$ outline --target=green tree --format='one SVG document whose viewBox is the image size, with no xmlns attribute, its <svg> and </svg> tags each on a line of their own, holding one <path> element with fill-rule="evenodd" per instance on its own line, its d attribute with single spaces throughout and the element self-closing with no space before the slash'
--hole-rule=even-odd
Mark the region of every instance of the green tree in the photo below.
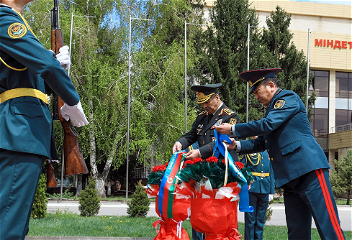
<svg viewBox="0 0 352 240">
<path fill-rule="evenodd" d="M 88 185 L 85 190 L 82 190 L 81 193 L 79 197 L 79 210 L 81 214 L 81 216 L 88 216 L 86 217 L 94 216 L 98 214 L 100 209 L 100 197 L 98 196 L 95 184 L 95 181 L 93 177 L 91 177 L 90 176 Z"/>
<path fill-rule="evenodd" d="M 352 149 L 348 150 L 348 151 L 346 156 L 342 156 L 338 159 L 339 160 L 335 159 L 335 170 L 332 171 L 331 181 L 332 189 L 335 195 L 342 195 L 342 194 L 347 196 L 347 203 L 345 204 L 349 205 L 350 201 L 350 197 L 352 192 Z"/>
<path fill-rule="evenodd" d="M 132 217 L 145 217 L 149 211 L 149 207 L 150 201 L 147 195 L 141 182 L 140 180 L 136 186 L 136 190 L 132 196 L 132 200 L 127 202 L 128 207 L 127 210 L 128 215 Z"/>
<path fill-rule="evenodd" d="M 307 68 L 307 61 L 302 50 L 298 50 L 292 41 L 293 35 L 289 30 L 289 28 L 291 21 L 291 15 L 286 13 L 283 9 L 277 6 L 276 11 L 271 13 L 266 20 L 267 28 L 263 28 L 262 44 L 267 46 L 270 52 L 270 58 L 271 56 L 270 64 L 274 64 L 270 67 L 282 67 L 282 72 L 278 74 L 282 88 L 291 90 L 297 93 L 305 104 L 306 100 Z M 309 99 L 309 106 L 314 103 L 315 97 Z M 312 82 L 312 76 L 310 76 L 310 85 Z"/>
<path fill-rule="evenodd" d="M 246 108 L 246 86 L 245 82 L 239 79 L 239 73 L 243 71 L 247 70 L 247 54 L 248 24 L 251 26 L 258 26 L 258 21 L 255 12 L 250 6 L 247 0 L 219 0 L 214 3 L 214 7 L 210 12 L 210 19 L 212 23 L 205 32 L 203 40 L 205 51 L 204 61 L 206 65 L 203 72 L 207 78 L 202 79 L 202 83 L 222 83 L 223 86 L 219 89 L 222 99 L 224 103 L 238 113 L 242 122 L 245 120 Z M 260 36 L 258 28 L 250 27 L 250 68 L 255 69 L 264 66 L 262 61 L 264 52 L 261 48 L 259 40 Z M 257 116 L 257 109 L 253 108 L 253 116 Z"/>
<path fill-rule="evenodd" d="M 39 178 L 39 180 L 35 195 L 35 199 L 34 200 L 31 214 L 31 218 L 37 219 L 46 217 L 47 213 L 47 204 L 48 200 L 46 194 L 46 188 L 47 190 L 46 181 L 46 176 L 45 174 L 41 174 Z"/>
<path fill-rule="evenodd" d="M 60 1 L 60 25 L 64 35 L 65 43 L 68 44 L 70 38 L 71 12 L 74 16 L 73 20 L 70 76 L 80 95 L 82 104 L 90 124 L 86 127 L 74 129 L 78 132 L 80 146 L 84 156 L 89 162 L 99 195 L 105 197 L 104 183 L 111 168 L 118 169 L 126 160 L 127 143 L 128 69 L 128 42 L 129 14 L 134 18 L 155 19 L 154 22 L 135 19 L 132 23 L 131 88 L 130 146 L 129 153 L 132 164 L 142 163 L 153 157 L 156 152 L 161 155 L 171 148 L 171 144 L 182 131 L 184 114 L 182 101 L 184 94 L 181 89 L 184 89 L 183 78 L 183 37 L 179 34 L 184 32 L 183 22 L 193 11 L 195 4 L 189 4 L 194 1 L 171 1 L 155 5 L 155 1 L 142 1 L 132 0 L 123 2 L 108 0 L 87 2 L 79 0 L 74 3 Z M 50 17 L 49 10 L 53 7 L 51 3 L 39 0 L 29 4 L 27 13 L 35 32 L 39 31 L 38 37 L 46 48 L 50 48 Z M 56 123 L 57 148 L 62 152 L 62 128 Z M 191 109 L 188 116 L 194 116 L 195 112 Z M 166 138 L 168 147 L 163 149 Z M 193 52 L 191 46 L 189 52 Z"/>
<path fill-rule="evenodd" d="M 148 162 L 154 158 L 164 162 L 168 161 L 171 155 L 172 144 L 184 133 L 185 117 L 185 104 L 184 100 L 185 96 L 185 81 L 184 72 L 185 68 L 184 61 L 184 22 L 191 22 L 192 20 L 196 23 L 200 22 L 201 18 L 202 5 L 192 1 L 173 0 L 175 1 L 163 1 L 163 4 L 155 5 L 148 5 L 142 18 L 150 18 L 154 20 L 151 24 L 151 33 L 148 37 L 144 37 L 145 28 L 145 21 L 135 20 L 132 25 L 140 26 L 144 26 L 139 28 L 144 30 L 138 33 L 138 29 L 134 30 L 144 40 L 138 44 L 133 43 L 132 60 L 133 64 L 132 68 L 131 85 L 133 101 L 131 105 L 133 126 L 136 126 L 131 129 L 131 136 L 137 136 L 137 132 L 145 130 L 146 135 L 138 141 L 133 141 L 134 149 L 140 151 L 138 145 L 149 147 L 149 153 L 143 156 L 144 162 Z M 189 40 L 187 50 L 188 60 L 188 67 L 192 68 L 197 58 L 193 46 L 194 41 L 193 37 L 195 32 L 201 32 L 193 27 L 193 32 L 188 27 L 189 35 L 188 33 Z M 189 101 L 190 105 L 187 114 L 188 126 L 192 125 L 196 115 L 193 102 Z M 188 89 L 190 88 L 191 82 L 187 82 Z M 142 117 L 142 115 L 148 116 L 148 119 Z"/>
</svg>

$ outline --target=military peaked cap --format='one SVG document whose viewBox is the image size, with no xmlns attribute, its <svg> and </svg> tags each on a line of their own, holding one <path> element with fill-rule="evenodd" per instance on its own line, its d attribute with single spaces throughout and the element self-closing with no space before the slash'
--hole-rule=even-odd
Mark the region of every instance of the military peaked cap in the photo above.
<svg viewBox="0 0 352 240">
<path fill-rule="evenodd" d="M 197 97 L 197 103 L 199 104 L 207 102 L 210 98 L 210 97 L 216 93 L 218 93 L 217 89 L 223 85 L 221 83 L 217 83 L 217 84 L 198 85 L 193 85 L 191 88 L 191 90 L 196 91 Z"/>
<path fill-rule="evenodd" d="M 250 93 L 252 93 L 255 88 L 260 84 L 260 82 L 268 78 L 276 77 L 276 75 L 283 69 L 279 68 L 268 68 L 270 69 L 265 69 L 251 70 L 240 73 L 239 77 L 243 80 L 249 83 L 249 87 L 251 88 Z"/>
</svg>

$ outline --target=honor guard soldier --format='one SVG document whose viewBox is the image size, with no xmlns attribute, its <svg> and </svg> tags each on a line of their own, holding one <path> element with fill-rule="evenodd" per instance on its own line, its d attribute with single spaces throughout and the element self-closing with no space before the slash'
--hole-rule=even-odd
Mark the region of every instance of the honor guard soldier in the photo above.
<svg viewBox="0 0 352 240">
<path fill-rule="evenodd" d="M 215 143 L 214 130 L 214 126 L 224 123 L 235 124 L 239 122 L 239 118 L 237 114 L 223 103 L 220 99 L 218 88 L 223 85 L 219 83 L 218 84 L 196 85 L 191 86 L 191 90 L 196 91 L 197 97 L 197 103 L 202 105 L 204 111 L 198 115 L 192 126 L 191 130 L 182 136 L 175 143 L 173 147 L 173 153 L 185 149 L 194 143 L 198 141 L 199 147 L 200 148 L 191 150 L 186 154 L 186 159 L 192 160 L 199 157 L 205 159 L 212 156 Z M 204 239 L 204 234 L 199 233 L 192 229 L 192 235 L 194 240 Z M 234 161 L 239 161 L 237 153 L 233 151 L 229 151 Z M 228 136 L 232 137 L 234 136 L 230 135 Z"/>
<path fill-rule="evenodd" d="M 263 230 L 266 219 L 266 213 L 269 203 L 272 199 L 275 192 L 274 176 L 270 160 L 266 150 L 263 152 L 240 155 L 240 160 L 244 165 L 246 167 L 250 167 L 253 177 L 254 181 L 250 184 L 249 195 L 249 205 L 254 207 L 254 212 L 245 212 L 245 227 L 244 240 L 263 240 Z M 258 137 L 256 136 L 251 138 L 254 139 Z"/>
<path fill-rule="evenodd" d="M 320 238 L 325 240 L 346 239 L 341 228 L 336 205 L 329 179 L 329 164 L 324 152 L 313 136 L 311 130 L 305 106 L 299 96 L 293 91 L 281 89 L 279 81 L 276 75 L 282 70 L 279 68 L 272 68 L 247 71 L 240 74 L 240 78 L 248 82 L 257 100 L 268 108 L 263 119 L 234 125 L 226 124 L 216 127 L 217 131 L 223 134 L 233 133 L 235 137 L 243 139 L 247 137 L 258 135 L 258 139 L 235 141 L 227 148 L 234 149 L 241 154 L 260 152 L 267 150 L 271 160 L 274 173 L 276 188 L 284 188 L 284 201 L 289 240 L 296 240 L 311 239 L 311 224 L 313 216 Z"/>
<path fill-rule="evenodd" d="M 43 47 L 22 15 L 22 9 L 30 0 L 0 0 L 0 135 L 0 239 L 24 239 L 27 234 L 29 221 L 37 185 L 42 169 L 44 159 L 58 159 L 54 145 L 53 126 L 52 117 L 46 92 L 45 83 L 66 103 L 61 109 L 62 115 L 66 120 L 70 120 L 76 126 L 85 126 L 88 122 L 82 109 L 78 93 L 66 72 L 60 65 L 68 66 L 70 62 L 67 47 L 55 58 L 53 53 Z"/>
</svg>

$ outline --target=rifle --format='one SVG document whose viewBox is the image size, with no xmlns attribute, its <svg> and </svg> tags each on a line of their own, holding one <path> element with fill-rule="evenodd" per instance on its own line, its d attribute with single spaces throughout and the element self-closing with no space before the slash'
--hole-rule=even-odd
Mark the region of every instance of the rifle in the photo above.
<svg viewBox="0 0 352 240">
<path fill-rule="evenodd" d="M 48 159 L 46 159 L 47 167 L 47 188 L 57 187 L 57 183 L 54 172 L 54 169 L 51 163 Z"/>
<path fill-rule="evenodd" d="M 63 147 L 65 171 L 65 176 L 77 175 L 82 174 L 87 174 L 88 170 L 82 154 L 79 147 L 78 140 L 78 136 L 76 132 L 71 128 L 70 122 L 64 119 L 61 114 L 60 109 L 64 104 L 63 100 L 58 96 L 54 92 L 53 94 L 54 99 L 53 106 L 53 118 L 60 121 L 64 131 L 64 138 Z M 51 11 L 51 49 L 55 54 L 59 54 L 59 49 L 64 45 L 62 31 L 59 26 L 59 15 L 58 0 L 54 0 L 54 7 Z"/>
</svg>

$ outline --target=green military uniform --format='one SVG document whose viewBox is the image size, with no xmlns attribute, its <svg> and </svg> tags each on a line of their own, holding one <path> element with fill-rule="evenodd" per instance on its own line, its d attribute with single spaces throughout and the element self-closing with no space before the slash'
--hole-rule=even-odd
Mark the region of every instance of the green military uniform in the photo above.
<svg viewBox="0 0 352 240">
<path fill-rule="evenodd" d="M 254 180 L 250 185 L 249 194 L 249 205 L 254 207 L 254 212 L 245 212 L 245 233 L 244 240 L 258 240 L 263 239 L 263 230 L 266 219 L 266 214 L 267 208 L 269 204 L 269 194 L 275 194 L 275 183 L 274 176 L 269 156 L 267 151 L 263 151 L 265 152 L 240 155 L 240 160 L 246 167 L 250 167 L 251 169 Z"/>
<path fill-rule="evenodd" d="M 0 214 L 0 239 L 23 239 L 27 233 L 30 214 L 42 164 L 45 159 L 57 159 L 53 138 L 53 124 L 44 82 L 69 105 L 76 105 L 79 101 L 79 96 L 70 79 L 52 52 L 46 50 L 36 37 L 22 15 L 8 6 L 0 4 L 0 129 Z"/>
</svg>

